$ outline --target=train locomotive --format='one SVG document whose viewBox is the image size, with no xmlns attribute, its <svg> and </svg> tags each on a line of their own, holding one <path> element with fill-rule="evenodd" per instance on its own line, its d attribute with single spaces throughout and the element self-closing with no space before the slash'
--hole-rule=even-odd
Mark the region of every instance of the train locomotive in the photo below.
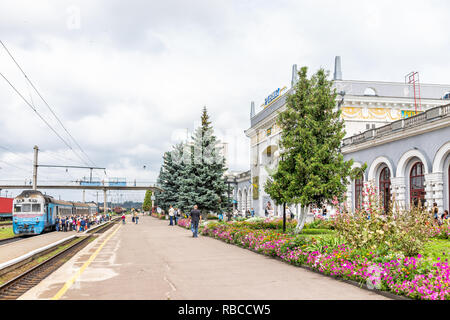
<svg viewBox="0 0 450 320">
<path fill-rule="evenodd" d="M 57 200 L 50 196 L 42 194 L 40 191 L 32 190 L 26 190 L 13 199 L 13 232 L 17 235 L 35 235 L 40 234 L 45 231 L 50 231 L 56 229 L 56 219 L 59 215 L 61 217 L 76 216 L 83 216 L 96 215 L 98 211 L 96 203 L 88 203 L 72 202 Z"/>
</svg>

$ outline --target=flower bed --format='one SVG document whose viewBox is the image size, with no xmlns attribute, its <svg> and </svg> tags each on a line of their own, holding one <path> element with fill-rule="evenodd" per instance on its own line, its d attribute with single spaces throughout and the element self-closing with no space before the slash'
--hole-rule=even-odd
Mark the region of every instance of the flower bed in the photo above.
<svg viewBox="0 0 450 320">
<path fill-rule="evenodd" d="M 156 212 L 152 212 L 154 213 L 151 213 L 151 217 L 152 216 L 161 220 L 165 220 L 166 219 L 165 214 L 160 214 Z"/>
<path fill-rule="evenodd" d="M 284 234 L 275 229 L 264 229 L 260 222 L 245 222 L 222 223 L 211 222 L 201 226 L 201 234 L 262 253 L 269 256 L 277 257 L 291 264 L 299 266 L 306 266 L 325 274 L 366 284 L 375 288 L 415 299 L 434 300 L 450 300 L 450 268 L 447 260 L 426 258 L 419 255 L 415 257 L 391 256 L 380 255 L 375 252 L 367 252 L 350 248 L 344 244 L 335 243 L 328 246 L 322 246 L 319 251 L 314 249 L 315 242 L 309 238 L 296 236 L 289 234 Z M 178 224 L 186 228 L 190 228 L 190 221 L 186 219 L 181 219 Z"/>
</svg>

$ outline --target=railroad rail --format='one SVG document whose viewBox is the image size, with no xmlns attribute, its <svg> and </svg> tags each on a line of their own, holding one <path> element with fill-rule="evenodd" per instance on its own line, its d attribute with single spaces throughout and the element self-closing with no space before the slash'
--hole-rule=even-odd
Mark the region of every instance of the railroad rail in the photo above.
<svg viewBox="0 0 450 320">
<path fill-rule="evenodd" d="M 82 249 L 89 244 L 89 242 L 99 234 L 104 232 L 114 226 L 118 219 L 115 219 L 107 223 L 96 228 L 91 229 L 86 232 L 86 236 L 80 237 L 81 239 L 50 258 L 27 270 L 0 286 L 0 300 L 14 300 L 18 298 L 33 287 L 39 283 L 48 276 L 55 271 Z"/>
<path fill-rule="evenodd" d="M 6 244 L 18 241 L 24 239 L 20 237 L 10 237 L 12 238 L 1 239 L 0 242 L 0 246 Z"/>
</svg>

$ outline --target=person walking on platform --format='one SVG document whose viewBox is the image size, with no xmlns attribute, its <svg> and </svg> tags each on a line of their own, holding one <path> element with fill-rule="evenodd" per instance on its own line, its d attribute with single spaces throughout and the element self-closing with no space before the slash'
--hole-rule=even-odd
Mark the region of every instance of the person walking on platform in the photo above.
<svg viewBox="0 0 450 320">
<path fill-rule="evenodd" d="M 60 218 L 58 215 L 55 220 L 55 223 L 56 231 L 59 231 L 59 222 Z"/>
<path fill-rule="evenodd" d="M 181 217 L 180 212 L 178 208 L 175 208 L 174 217 L 174 221 L 176 226 L 177 224 L 177 222 L 180 217 Z"/>
<path fill-rule="evenodd" d="M 193 233 L 193 237 L 198 237 L 198 230 L 199 224 L 201 220 L 201 213 L 199 209 L 198 211 L 198 206 L 196 205 L 194 205 L 193 210 L 192 209 L 190 213 L 191 219 L 191 229 Z"/>
<path fill-rule="evenodd" d="M 134 217 L 136 225 L 137 223 L 138 225 L 139 216 L 137 212 L 135 212 L 135 216 Z"/>
<path fill-rule="evenodd" d="M 125 223 L 125 218 L 126 218 L 124 213 L 123 213 L 121 218 L 123 223 L 124 225 Z"/>
<path fill-rule="evenodd" d="M 170 205 L 169 212 L 169 217 L 170 221 L 169 225 L 172 226 L 174 225 L 173 222 L 174 217 L 175 213 L 175 211 L 173 207 L 171 206 L 173 205 Z"/>
</svg>

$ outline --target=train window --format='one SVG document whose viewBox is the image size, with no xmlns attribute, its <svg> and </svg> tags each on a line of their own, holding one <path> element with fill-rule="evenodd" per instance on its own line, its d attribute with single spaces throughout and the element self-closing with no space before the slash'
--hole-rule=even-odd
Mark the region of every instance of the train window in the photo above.
<svg viewBox="0 0 450 320">
<path fill-rule="evenodd" d="M 21 212 L 21 206 L 19 205 L 15 205 L 14 208 L 14 212 Z"/>
<path fill-rule="evenodd" d="M 22 204 L 22 212 L 31 212 L 31 204 Z"/>
<path fill-rule="evenodd" d="M 41 210 L 41 204 L 32 204 L 32 212 L 40 212 Z"/>
</svg>

